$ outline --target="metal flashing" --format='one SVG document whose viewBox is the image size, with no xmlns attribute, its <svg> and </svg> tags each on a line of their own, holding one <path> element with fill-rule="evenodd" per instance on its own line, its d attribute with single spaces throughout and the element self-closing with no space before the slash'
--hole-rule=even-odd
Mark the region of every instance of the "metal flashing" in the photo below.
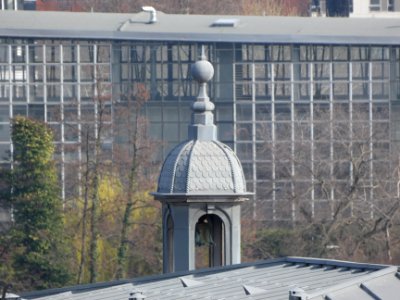
<svg viewBox="0 0 400 300">
<path fill-rule="evenodd" d="M 388 299 L 393 295 L 396 293 L 400 293 L 400 280 L 395 276 L 389 275 L 385 275 L 383 276 L 377 277 L 363 282 L 361 285 L 362 288 L 382 299 Z"/>
<path fill-rule="evenodd" d="M 380 297 L 369 288 L 363 283 L 361 283 L 360 286 L 360 288 L 364 291 L 374 299 L 381 299 Z"/>
<path fill-rule="evenodd" d="M 189 287 L 198 286 L 203 284 L 203 282 L 202 282 L 188 278 L 182 277 L 179 278 L 181 282 L 184 287 Z"/>
<path fill-rule="evenodd" d="M 260 289 L 262 288 L 255 287 L 248 285 L 243 285 L 243 289 L 244 289 L 246 295 L 254 295 L 261 294 L 267 292 L 265 289 Z"/>
<path fill-rule="evenodd" d="M 72 297 L 72 292 L 70 291 L 66 291 L 68 292 L 65 292 L 55 295 L 52 296 L 52 300 L 59 300 L 70 299 L 71 295 Z M 36 298 L 39 300 L 42 298 Z M 17 298 L 20 299 L 22 298 Z"/>
</svg>

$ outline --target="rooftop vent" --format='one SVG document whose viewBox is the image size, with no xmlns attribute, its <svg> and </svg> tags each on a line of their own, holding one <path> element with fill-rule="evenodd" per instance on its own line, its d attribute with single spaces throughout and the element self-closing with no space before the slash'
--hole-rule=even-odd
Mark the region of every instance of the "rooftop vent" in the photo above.
<svg viewBox="0 0 400 300">
<path fill-rule="evenodd" d="M 289 291 L 289 300 L 304 300 L 308 299 L 306 292 L 302 289 L 297 287 Z"/>
<path fill-rule="evenodd" d="M 19 295 L 11 293 L 5 293 L 2 299 L 9 300 L 19 300 L 22 298 Z"/>
<path fill-rule="evenodd" d="M 211 25 L 211 27 L 236 27 L 238 25 L 239 21 L 239 19 L 216 19 Z"/>
<path fill-rule="evenodd" d="M 158 22 L 157 21 L 157 17 L 155 8 L 151 6 L 143 6 L 142 9 L 142 11 L 150 13 L 150 18 L 148 23 L 150 24 Z"/>
<path fill-rule="evenodd" d="M 139 292 L 132 292 L 131 294 L 130 292 L 129 300 L 142 300 L 146 298 L 144 294 L 143 296 L 143 293 Z"/>
</svg>

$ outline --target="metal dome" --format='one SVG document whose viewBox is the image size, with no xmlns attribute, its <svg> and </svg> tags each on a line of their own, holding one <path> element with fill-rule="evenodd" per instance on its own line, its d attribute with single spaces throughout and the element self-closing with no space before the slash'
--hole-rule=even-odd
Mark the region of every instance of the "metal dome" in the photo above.
<svg viewBox="0 0 400 300">
<path fill-rule="evenodd" d="M 203 195 L 207 196 L 216 195 L 230 195 L 235 196 L 247 194 L 244 176 L 240 162 L 234 152 L 226 145 L 218 141 L 211 141 L 191 140 L 180 144 L 173 149 L 168 156 L 165 161 L 160 174 L 157 194 L 170 195 L 175 195 L 179 194 L 186 195 Z"/>
</svg>

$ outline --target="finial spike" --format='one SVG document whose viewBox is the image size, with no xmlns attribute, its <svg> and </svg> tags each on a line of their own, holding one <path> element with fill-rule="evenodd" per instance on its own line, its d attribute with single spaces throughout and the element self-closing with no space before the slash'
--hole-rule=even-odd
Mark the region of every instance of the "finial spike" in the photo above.
<svg viewBox="0 0 400 300">
<path fill-rule="evenodd" d="M 207 58 L 205 52 L 205 48 L 203 44 L 201 47 L 201 51 L 200 60 L 207 60 Z"/>
<path fill-rule="evenodd" d="M 200 60 L 194 63 L 191 67 L 191 72 L 192 76 L 199 84 L 199 92 L 196 101 L 192 105 L 193 114 L 192 117 L 192 123 L 189 127 L 189 138 L 204 140 L 212 140 L 216 139 L 216 128 L 213 122 L 213 116 L 214 104 L 210 100 L 207 94 L 207 82 L 211 80 L 214 74 L 214 69 L 211 63 L 206 58 L 203 44 L 201 47 L 201 53 Z"/>
</svg>

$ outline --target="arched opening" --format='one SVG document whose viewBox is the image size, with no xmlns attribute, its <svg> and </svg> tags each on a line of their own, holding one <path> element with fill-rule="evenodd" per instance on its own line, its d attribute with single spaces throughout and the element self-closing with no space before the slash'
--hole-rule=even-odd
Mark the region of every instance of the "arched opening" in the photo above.
<svg viewBox="0 0 400 300">
<path fill-rule="evenodd" d="M 196 269 L 225 265 L 225 227 L 224 223 L 218 215 L 211 214 L 201 216 L 195 226 L 195 265 Z"/>
<path fill-rule="evenodd" d="M 168 268 L 167 272 L 173 272 L 174 270 L 174 239 L 173 241 L 174 235 L 174 223 L 172 218 L 171 215 L 168 215 L 167 220 L 167 229 L 166 236 L 167 250 L 168 264 L 167 268 Z"/>
</svg>

